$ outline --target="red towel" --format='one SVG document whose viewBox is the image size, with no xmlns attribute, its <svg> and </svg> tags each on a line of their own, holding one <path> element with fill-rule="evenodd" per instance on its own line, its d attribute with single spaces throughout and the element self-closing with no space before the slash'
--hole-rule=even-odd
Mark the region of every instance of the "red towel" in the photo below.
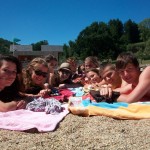
<svg viewBox="0 0 150 150">
<path fill-rule="evenodd" d="M 56 96 L 49 96 L 52 97 L 62 102 L 64 102 L 68 101 L 70 96 L 73 96 L 74 93 L 68 89 L 60 89 L 59 91 L 60 95 Z"/>
</svg>

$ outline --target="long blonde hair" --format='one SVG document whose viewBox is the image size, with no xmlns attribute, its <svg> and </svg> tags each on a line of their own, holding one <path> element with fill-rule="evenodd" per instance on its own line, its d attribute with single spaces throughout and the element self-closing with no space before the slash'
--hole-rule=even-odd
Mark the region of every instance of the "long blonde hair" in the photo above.
<svg viewBox="0 0 150 150">
<path fill-rule="evenodd" d="M 30 61 L 26 68 L 24 68 L 22 72 L 23 74 L 23 81 L 24 87 L 25 89 L 29 88 L 32 84 L 32 77 L 31 79 L 32 74 L 32 70 L 36 70 L 37 64 L 41 64 L 48 68 L 48 64 L 47 63 L 43 58 L 37 57 L 38 58 L 34 58 L 31 62 Z"/>
</svg>

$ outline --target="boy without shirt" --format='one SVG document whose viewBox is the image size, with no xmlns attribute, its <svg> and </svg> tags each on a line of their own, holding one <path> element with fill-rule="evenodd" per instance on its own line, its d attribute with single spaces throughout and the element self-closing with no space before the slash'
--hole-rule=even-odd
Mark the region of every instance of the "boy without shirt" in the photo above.
<svg viewBox="0 0 150 150">
<path fill-rule="evenodd" d="M 141 101 L 150 101 L 150 66 L 146 67 L 143 71 L 142 73 L 140 70 L 139 63 L 137 59 L 133 54 L 129 53 L 123 53 L 119 55 L 116 62 L 116 68 L 118 71 L 122 79 L 128 83 L 129 84 L 124 87 L 119 89 L 117 89 L 113 91 L 118 91 L 120 92 L 120 96 L 118 97 L 117 101 L 121 101 L 125 102 L 130 103 Z M 109 90 L 103 89 L 100 93 L 104 95 L 110 95 L 111 97 L 112 91 L 109 89 Z M 106 93 L 102 92 L 102 91 L 107 91 Z M 106 87 L 107 89 L 108 89 L 108 87 Z"/>
</svg>

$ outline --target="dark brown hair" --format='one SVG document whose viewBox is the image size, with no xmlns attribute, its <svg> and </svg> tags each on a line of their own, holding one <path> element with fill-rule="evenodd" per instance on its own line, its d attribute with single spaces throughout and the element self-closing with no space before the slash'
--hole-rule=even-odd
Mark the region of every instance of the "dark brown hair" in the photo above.
<svg viewBox="0 0 150 150">
<path fill-rule="evenodd" d="M 44 57 L 44 58 L 47 63 L 48 63 L 53 60 L 56 61 L 57 61 L 57 58 L 50 54 L 49 54 Z"/>
<path fill-rule="evenodd" d="M 99 76 L 100 74 L 100 70 L 96 68 L 90 68 L 85 71 L 86 74 L 90 72 L 91 71 L 97 73 Z"/>
<path fill-rule="evenodd" d="M 117 58 L 116 64 L 116 68 L 117 70 L 120 69 L 124 69 L 128 64 L 132 64 L 136 67 L 138 68 L 139 67 L 139 63 L 137 59 L 133 54 L 128 52 L 123 52 L 125 53 L 121 53 Z"/>
<path fill-rule="evenodd" d="M 15 81 L 9 86 L 4 88 L 5 89 L 1 91 L 0 94 L 0 99 L 4 102 L 9 102 L 13 100 L 15 100 L 20 97 L 20 96 L 19 92 L 21 83 L 20 84 L 19 76 L 17 75 L 21 74 L 22 68 L 22 67 L 21 63 L 17 57 L 10 55 L 0 55 L 0 67 L 3 65 L 3 61 L 11 62 L 15 64 L 16 65 L 16 69 L 17 73 Z"/>
<path fill-rule="evenodd" d="M 21 73 L 22 69 L 22 67 L 21 63 L 17 57 L 10 55 L 0 55 L 0 68 L 2 66 L 3 62 L 4 61 L 11 62 L 15 64 L 16 65 L 17 73 L 17 74 Z"/>
</svg>

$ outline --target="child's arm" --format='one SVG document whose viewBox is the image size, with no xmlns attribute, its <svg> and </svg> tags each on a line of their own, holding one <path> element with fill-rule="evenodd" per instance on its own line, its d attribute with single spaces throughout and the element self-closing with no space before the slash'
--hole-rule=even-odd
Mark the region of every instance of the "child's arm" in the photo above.
<svg viewBox="0 0 150 150">
<path fill-rule="evenodd" d="M 19 109 L 24 109 L 26 105 L 26 102 L 23 100 L 19 100 L 21 101 L 13 101 L 5 103 L 1 101 L 0 102 L 0 112 L 4 112 L 11 111 Z"/>
<path fill-rule="evenodd" d="M 150 67 L 147 67 L 141 74 L 139 78 L 139 81 L 137 85 L 130 94 L 126 95 L 120 95 L 120 96 L 117 101 L 122 101 L 130 103 L 139 101 L 145 98 L 146 101 L 148 97 L 148 101 L 150 97 L 149 95 L 150 91 Z"/>
<path fill-rule="evenodd" d="M 6 103 L 5 103 L 1 101 L 0 102 L 0 112 L 4 112 L 16 110 L 17 108 L 17 102 L 13 101 Z"/>
</svg>

